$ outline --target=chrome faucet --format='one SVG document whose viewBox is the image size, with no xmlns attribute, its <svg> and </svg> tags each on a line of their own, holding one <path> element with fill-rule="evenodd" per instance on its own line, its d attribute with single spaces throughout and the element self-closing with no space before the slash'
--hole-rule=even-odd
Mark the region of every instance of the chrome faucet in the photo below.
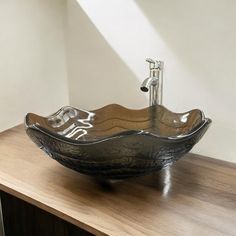
<svg viewBox="0 0 236 236">
<path fill-rule="evenodd" d="M 163 78 L 163 69 L 164 63 L 161 61 L 153 60 L 149 58 L 145 60 L 149 63 L 149 67 L 150 73 L 149 77 L 144 80 L 140 88 L 142 92 L 148 92 L 149 90 L 149 106 L 153 106 L 158 104 L 162 104 L 162 98 L 163 82 L 162 84 Z"/>
</svg>

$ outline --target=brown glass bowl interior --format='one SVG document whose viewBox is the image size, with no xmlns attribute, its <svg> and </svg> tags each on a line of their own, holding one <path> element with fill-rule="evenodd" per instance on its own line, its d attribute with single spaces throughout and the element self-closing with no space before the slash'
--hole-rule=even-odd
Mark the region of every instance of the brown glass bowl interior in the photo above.
<svg viewBox="0 0 236 236">
<path fill-rule="evenodd" d="M 190 134 L 192 132 L 203 123 L 205 118 L 201 110 L 196 109 L 183 113 L 173 113 L 164 107 L 159 105 L 137 110 L 128 109 L 116 104 L 112 104 L 96 110 L 88 111 L 71 107 L 63 107 L 57 112 L 47 117 L 43 117 L 32 113 L 27 114 L 27 126 L 35 125 L 48 131 L 53 134 L 57 134 L 64 138 L 69 138 L 74 140 L 89 141 L 105 138 L 119 134 L 125 131 L 135 130 L 136 131 L 144 131 L 163 137 L 176 137 Z"/>
</svg>

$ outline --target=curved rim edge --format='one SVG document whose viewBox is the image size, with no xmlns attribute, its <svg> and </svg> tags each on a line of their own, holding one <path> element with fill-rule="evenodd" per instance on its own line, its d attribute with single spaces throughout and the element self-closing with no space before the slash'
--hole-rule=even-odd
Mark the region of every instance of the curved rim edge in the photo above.
<svg viewBox="0 0 236 236">
<path fill-rule="evenodd" d="M 63 137 L 46 129 L 39 125 L 35 124 L 29 124 L 28 119 L 29 115 L 33 113 L 27 113 L 24 120 L 24 124 L 25 126 L 26 132 L 30 129 L 38 131 L 46 135 L 56 139 L 59 141 L 70 144 L 77 145 L 87 145 L 99 143 L 114 139 L 125 137 L 132 135 L 145 135 L 157 138 L 163 140 L 174 141 L 178 141 L 190 138 L 192 135 L 196 133 L 204 127 L 210 125 L 212 121 L 210 118 L 205 118 L 204 112 L 198 109 L 193 109 L 186 112 L 180 113 L 176 113 L 169 110 L 164 106 L 160 105 L 156 105 L 162 107 L 172 113 L 175 114 L 179 115 L 191 112 L 191 111 L 196 110 L 200 111 L 202 115 L 202 121 L 197 128 L 192 130 L 192 131 L 185 135 L 173 136 L 168 137 L 155 134 L 154 133 L 142 130 L 132 130 L 120 132 L 113 135 L 98 139 L 89 141 L 75 140 L 69 138 Z M 110 104 L 96 110 L 92 110 L 92 112 L 96 112 L 98 110 L 105 109 L 110 106 L 115 105 L 116 105 L 123 109 L 130 110 L 136 110 L 134 109 L 130 109 L 120 105 L 116 104 Z M 62 109 L 66 107 L 70 107 L 75 109 L 79 109 L 71 106 L 64 106 L 54 113 L 52 113 L 52 115 L 59 112 Z M 135 111 L 140 111 L 148 108 L 147 106 L 146 108 L 138 109 Z"/>
</svg>

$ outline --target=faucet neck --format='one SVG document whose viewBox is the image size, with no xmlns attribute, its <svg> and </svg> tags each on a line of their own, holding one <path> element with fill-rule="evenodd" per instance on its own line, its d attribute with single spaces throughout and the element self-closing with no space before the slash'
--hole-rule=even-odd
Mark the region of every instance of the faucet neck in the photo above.
<svg viewBox="0 0 236 236">
<path fill-rule="evenodd" d="M 141 90 L 144 92 L 148 92 L 149 90 L 149 106 L 153 106 L 158 104 L 162 104 L 162 92 L 163 88 L 162 84 L 163 78 L 163 62 L 161 61 L 155 61 L 151 59 L 149 59 L 145 60 L 149 63 L 149 77 L 143 81 L 143 82 L 141 86 Z"/>
<path fill-rule="evenodd" d="M 160 104 L 158 97 L 158 90 L 159 84 L 157 83 L 152 85 L 151 85 L 149 89 L 149 106 L 154 106 L 158 104 Z"/>
<path fill-rule="evenodd" d="M 159 69 L 155 68 L 151 69 L 150 70 L 150 76 L 151 78 L 155 78 L 159 79 L 160 71 Z"/>
</svg>

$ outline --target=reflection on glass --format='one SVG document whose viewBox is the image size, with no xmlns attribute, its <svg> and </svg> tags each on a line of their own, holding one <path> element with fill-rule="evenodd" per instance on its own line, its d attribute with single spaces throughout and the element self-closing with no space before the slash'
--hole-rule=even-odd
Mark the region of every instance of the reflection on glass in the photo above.
<svg viewBox="0 0 236 236">
<path fill-rule="evenodd" d="M 164 197 L 167 197 L 171 187 L 171 175 L 170 168 L 168 165 L 165 169 L 164 179 L 163 183 L 164 181 L 164 186 L 162 194 Z"/>
</svg>

